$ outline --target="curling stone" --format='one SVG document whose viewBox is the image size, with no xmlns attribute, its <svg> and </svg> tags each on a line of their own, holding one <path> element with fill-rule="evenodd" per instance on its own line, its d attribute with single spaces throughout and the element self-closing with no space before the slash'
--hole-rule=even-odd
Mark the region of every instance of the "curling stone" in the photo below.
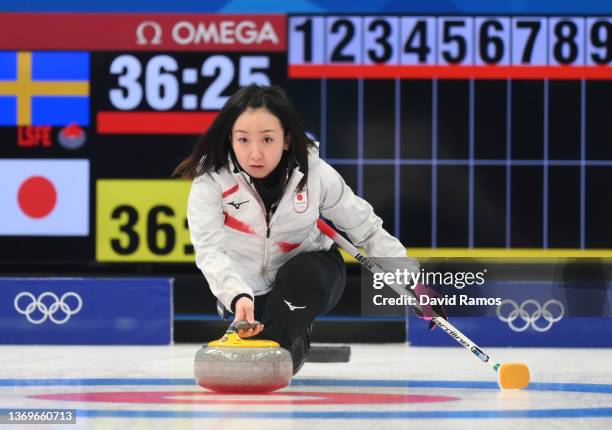
<svg viewBox="0 0 612 430">
<path fill-rule="evenodd" d="M 267 340 L 256 340 L 242 339 L 238 334 L 236 329 L 246 322 L 237 322 L 232 324 L 221 339 L 209 343 L 196 352 L 194 370 L 196 383 L 203 388 L 219 392 L 244 393 L 260 393 L 274 391 L 288 386 L 291 380 L 293 372 L 293 365 L 290 353 L 276 342 Z"/>
</svg>

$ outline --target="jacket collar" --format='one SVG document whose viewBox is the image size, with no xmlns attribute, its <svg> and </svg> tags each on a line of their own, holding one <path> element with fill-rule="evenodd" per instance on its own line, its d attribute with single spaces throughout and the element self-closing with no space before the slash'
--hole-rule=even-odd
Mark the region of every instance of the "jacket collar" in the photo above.
<svg viewBox="0 0 612 430">
<path fill-rule="evenodd" d="M 253 185 L 253 181 L 251 177 L 244 171 L 234 159 L 230 153 L 228 156 L 228 163 L 230 174 L 236 178 L 242 177 L 245 182 L 250 185 Z M 288 185 L 295 176 L 298 182 L 305 175 L 299 169 L 300 165 L 296 164 L 291 172 L 289 172 L 287 180 Z"/>
<path fill-rule="evenodd" d="M 245 182 L 252 185 L 253 182 L 251 177 L 244 171 L 242 169 L 237 162 L 235 162 L 233 158 L 231 152 L 228 155 L 228 163 L 230 174 L 235 177 L 242 177 Z"/>
</svg>

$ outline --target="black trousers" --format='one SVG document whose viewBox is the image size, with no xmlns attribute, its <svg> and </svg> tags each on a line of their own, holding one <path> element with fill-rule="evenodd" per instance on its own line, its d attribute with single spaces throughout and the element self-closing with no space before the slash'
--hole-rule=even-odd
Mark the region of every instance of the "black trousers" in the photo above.
<svg viewBox="0 0 612 430">
<path fill-rule="evenodd" d="M 279 268 L 271 291 L 267 294 L 255 297 L 255 319 L 264 324 L 264 330 L 255 338 L 272 340 L 277 342 L 292 354 L 295 374 L 306 360 L 310 344 L 310 328 L 315 318 L 330 311 L 338 302 L 343 293 L 346 281 L 346 267 L 343 259 L 335 244 L 330 250 L 303 253 L 292 258 Z"/>
</svg>

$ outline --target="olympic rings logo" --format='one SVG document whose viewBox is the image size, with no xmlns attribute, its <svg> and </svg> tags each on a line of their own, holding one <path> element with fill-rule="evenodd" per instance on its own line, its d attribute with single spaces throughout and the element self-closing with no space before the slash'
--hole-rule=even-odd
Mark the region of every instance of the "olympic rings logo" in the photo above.
<svg viewBox="0 0 612 430">
<path fill-rule="evenodd" d="M 533 299 L 526 300 L 519 306 L 514 300 L 506 299 L 501 302 L 497 309 L 497 316 L 502 322 L 506 322 L 511 329 L 516 332 L 522 332 L 526 330 L 531 326 L 536 332 L 544 332 L 549 331 L 553 324 L 561 320 L 565 313 L 565 307 L 559 300 L 549 299 L 543 306 L 537 301 Z M 512 309 L 506 316 L 503 307 L 511 307 Z M 520 324 L 515 323 L 518 319 Z M 546 323 L 537 322 L 542 320 Z M 552 311 L 556 308 L 556 312 Z M 531 314 L 529 310 L 533 311 Z"/>
<path fill-rule="evenodd" d="M 42 293 L 37 299 L 31 292 L 22 292 L 17 295 L 14 300 L 14 304 L 15 310 L 21 314 L 25 315 L 28 321 L 33 324 L 41 324 L 48 319 L 54 323 L 59 325 L 64 324 L 74 315 L 78 313 L 82 308 L 83 304 L 83 300 L 77 293 L 71 292 L 64 293 L 60 298 L 54 293 L 48 291 Z M 70 297 L 76 299 L 76 306 L 73 310 L 66 301 Z M 31 316 L 36 310 L 43 315 L 40 318 L 36 319 Z M 60 309 L 65 317 L 59 319 L 54 316 Z M 49 297 L 54 301 L 50 305 L 43 300 Z M 30 301 L 25 307 L 20 306 L 25 301 Z"/>
</svg>

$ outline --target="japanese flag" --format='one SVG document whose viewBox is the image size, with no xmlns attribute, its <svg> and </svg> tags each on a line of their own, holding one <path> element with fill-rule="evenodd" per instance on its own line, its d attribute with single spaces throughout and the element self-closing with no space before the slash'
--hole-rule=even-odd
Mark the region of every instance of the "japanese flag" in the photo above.
<svg viewBox="0 0 612 430">
<path fill-rule="evenodd" d="M 0 164 L 0 235 L 21 236 L 87 236 L 89 232 L 89 160 L 39 159 L 35 160 L 15 159 L 1 159 Z"/>
</svg>

